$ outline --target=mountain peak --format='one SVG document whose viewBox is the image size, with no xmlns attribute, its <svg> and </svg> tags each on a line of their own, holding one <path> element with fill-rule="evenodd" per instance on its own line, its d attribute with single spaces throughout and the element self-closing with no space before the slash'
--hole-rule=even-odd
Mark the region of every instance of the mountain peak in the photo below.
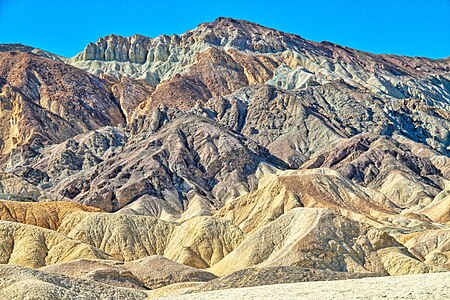
<svg viewBox="0 0 450 300">
<path fill-rule="evenodd" d="M 241 30 L 241 33 L 245 33 L 245 34 L 250 36 L 254 34 L 262 34 L 271 32 L 273 34 L 283 35 L 290 36 L 295 36 L 291 34 L 279 31 L 279 30 L 271 28 L 261 25 L 257 23 L 242 19 L 237 19 L 229 17 L 219 17 L 213 21 L 200 24 L 197 28 L 206 28 L 216 30 L 222 30 L 228 33 L 233 30 Z"/>
<path fill-rule="evenodd" d="M 223 16 L 219 17 L 212 22 L 209 23 L 212 24 L 216 26 L 219 25 L 239 25 L 250 24 L 262 27 L 261 25 L 245 20 L 241 19 L 237 19 L 229 17 L 221 17 Z"/>
</svg>

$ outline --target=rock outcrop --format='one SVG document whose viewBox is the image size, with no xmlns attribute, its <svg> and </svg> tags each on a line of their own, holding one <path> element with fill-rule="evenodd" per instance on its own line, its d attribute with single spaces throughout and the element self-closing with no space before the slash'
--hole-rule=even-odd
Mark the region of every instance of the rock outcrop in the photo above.
<svg viewBox="0 0 450 300">
<path fill-rule="evenodd" d="M 84 204 L 97 207 L 107 211 L 125 210 L 124 212 L 150 215 L 158 217 L 166 215 L 179 215 L 189 208 L 192 199 L 199 199 L 202 206 L 209 209 L 222 206 L 226 200 L 252 190 L 256 185 L 260 165 L 272 164 L 282 168 L 286 165 L 268 153 L 267 149 L 240 135 L 217 125 L 206 117 L 189 114 L 175 119 L 155 133 L 148 136 L 138 136 L 118 153 L 103 161 L 99 159 L 99 163 L 76 168 L 62 161 L 60 168 L 67 174 L 67 170 L 74 170 L 73 175 L 60 181 L 52 181 L 50 191 Z M 47 167 L 39 162 L 47 159 L 39 158 L 34 172 L 48 174 Z M 69 154 L 82 164 L 86 159 L 78 156 L 76 152 L 69 149 Z M 65 158 L 66 144 L 58 148 L 65 151 L 56 154 Z M 53 148 L 48 152 L 57 150 Z M 165 120 L 162 115 L 160 120 Z"/>
<path fill-rule="evenodd" d="M 0 52 L 0 98 L 1 102 L 0 119 L 0 148 L 2 154 L 6 154 L 21 146 L 26 146 L 30 147 L 29 151 L 36 151 L 46 144 L 61 142 L 80 133 L 86 132 L 107 125 L 115 125 L 125 122 L 119 104 L 112 96 L 108 86 L 96 77 L 67 64 L 25 52 L 13 52 Z"/>
<path fill-rule="evenodd" d="M 427 206 L 443 187 L 444 179 L 439 169 L 435 167 L 429 157 L 421 157 L 416 155 L 403 145 L 386 137 L 369 135 L 357 136 L 339 143 L 334 149 L 317 155 L 301 167 L 311 169 L 322 167 L 331 167 L 349 179 L 362 185 L 381 192 L 398 207 L 405 208 L 411 208 L 417 205 Z"/>
</svg>

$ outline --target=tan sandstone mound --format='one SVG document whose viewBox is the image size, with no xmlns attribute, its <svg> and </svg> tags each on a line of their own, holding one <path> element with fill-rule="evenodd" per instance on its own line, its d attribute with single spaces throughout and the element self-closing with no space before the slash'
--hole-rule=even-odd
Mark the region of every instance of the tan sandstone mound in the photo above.
<svg viewBox="0 0 450 300">
<path fill-rule="evenodd" d="M 307 207 L 328 208 L 336 212 L 351 218 L 378 225 L 400 212 L 394 204 L 381 194 L 367 189 L 351 182 L 335 171 L 327 168 L 309 170 L 287 171 L 266 175 L 260 182 L 258 190 L 230 201 L 215 215 L 231 220 L 243 230 L 248 232 L 267 224 L 293 208 L 302 206 Z"/>
<path fill-rule="evenodd" d="M 437 230 L 429 230 L 410 234 L 398 238 L 408 249 L 409 251 L 429 264 L 437 266 L 441 266 L 450 271 L 450 226 L 445 227 Z"/>
<path fill-rule="evenodd" d="M 93 280 L 117 286 L 128 287 L 142 289 L 154 289 L 177 283 L 186 282 L 205 282 L 218 277 L 211 273 L 181 264 L 173 261 L 162 256 L 155 255 L 136 260 L 125 263 L 116 261 L 100 260 L 89 260 L 85 259 L 55 264 L 41 268 L 40 270 L 51 273 Z"/>
<path fill-rule="evenodd" d="M 72 261 L 58 263 L 41 268 L 39 270 L 50 273 L 74 277 L 91 280 L 119 287 L 123 287 L 139 289 L 146 289 L 142 283 L 129 271 L 123 268 L 123 262 L 104 260 L 95 260 L 81 259 Z"/>
<path fill-rule="evenodd" d="M 195 267 L 206 268 L 216 263 L 238 246 L 244 237 L 242 231 L 227 220 L 222 220 L 212 217 L 198 217 L 192 218 L 180 224 L 161 220 L 151 217 L 119 214 L 79 212 L 80 213 L 68 215 L 58 229 L 60 233 L 98 248 L 119 260 L 130 261 L 153 255 L 163 255 L 170 259 Z"/>
<path fill-rule="evenodd" d="M 75 260 L 80 258 L 97 259 L 104 259 L 111 258 L 109 255 L 94 247 L 83 242 L 71 239 L 54 231 L 30 225 L 23 224 L 5 221 L 0 221 L 0 264 L 11 264 L 24 266 L 33 268 L 37 268 L 52 264 L 59 262 Z"/>
<path fill-rule="evenodd" d="M 373 272 L 393 275 L 437 271 L 443 269 L 425 264 L 416 258 L 404 247 L 387 234 L 380 231 L 366 224 L 354 221 L 325 209 L 309 208 L 295 208 L 274 221 L 250 233 L 238 247 L 221 261 L 212 267 L 211 272 L 220 275 L 228 274 L 238 270 L 252 266 L 262 267 L 275 266 L 294 266 L 352 272 Z"/>
<path fill-rule="evenodd" d="M 185 282 L 205 282 L 216 278 L 216 276 L 211 273 L 178 263 L 161 256 L 150 256 L 139 260 L 128 262 L 124 264 L 124 268 L 130 271 L 148 288 L 154 289 L 176 283 Z"/>
</svg>

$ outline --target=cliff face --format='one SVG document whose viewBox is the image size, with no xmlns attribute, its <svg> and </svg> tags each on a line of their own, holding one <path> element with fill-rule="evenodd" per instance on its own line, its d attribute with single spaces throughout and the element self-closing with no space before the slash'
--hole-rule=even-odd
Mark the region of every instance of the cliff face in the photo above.
<svg viewBox="0 0 450 300">
<path fill-rule="evenodd" d="M 450 61 L 368 53 L 326 42 L 318 43 L 242 20 L 220 18 L 180 35 L 151 38 L 138 35 L 127 37 L 111 35 L 88 45 L 84 51 L 69 60 L 22 45 L 0 45 L 0 199 L 9 201 L 0 203 L 0 238 L 7 247 L 0 249 L 2 260 L 34 268 L 59 263 L 44 269 L 93 281 L 138 289 L 188 281 L 190 275 L 196 281 L 210 280 L 216 276 L 196 269 L 209 268 L 218 275 L 231 274 L 214 282 L 210 286 L 232 286 L 244 277 L 260 278 L 267 273 L 278 282 L 293 282 L 286 269 L 313 278 L 421 273 L 449 270 L 448 242 L 450 159 Z M 151 264 L 168 266 L 163 279 L 146 270 Z M 208 285 L 182 283 L 183 292 L 208 289 Z M 69 201 L 78 203 L 39 203 L 44 201 Z M 28 244 L 36 254 L 20 250 Z M 153 295 L 173 292 L 170 287 Z M 41 278 L 48 278 L 40 273 L 32 273 Z M 151 254 L 164 257 L 150 259 Z"/>
</svg>

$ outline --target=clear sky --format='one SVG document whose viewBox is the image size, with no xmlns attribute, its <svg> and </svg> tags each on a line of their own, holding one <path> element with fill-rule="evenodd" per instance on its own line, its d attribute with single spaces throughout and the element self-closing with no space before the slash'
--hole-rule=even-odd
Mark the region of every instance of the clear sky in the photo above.
<svg viewBox="0 0 450 300">
<path fill-rule="evenodd" d="M 40 48 L 65 56 L 72 56 L 81 51 L 90 42 L 95 42 L 98 38 L 112 33 L 127 36 L 137 33 L 152 37 L 162 34 L 179 34 L 194 28 L 200 23 L 210 21 L 222 16 L 244 19 L 284 31 L 297 34 L 304 38 L 316 41 L 324 40 L 374 53 L 389 53 L 436 58 L 450 57 L 450 0 L 321 0 L 267 0 L 175 1 L 89 0 L 0 0 L 0 43 L 20 43 Z"/>
</svg>

